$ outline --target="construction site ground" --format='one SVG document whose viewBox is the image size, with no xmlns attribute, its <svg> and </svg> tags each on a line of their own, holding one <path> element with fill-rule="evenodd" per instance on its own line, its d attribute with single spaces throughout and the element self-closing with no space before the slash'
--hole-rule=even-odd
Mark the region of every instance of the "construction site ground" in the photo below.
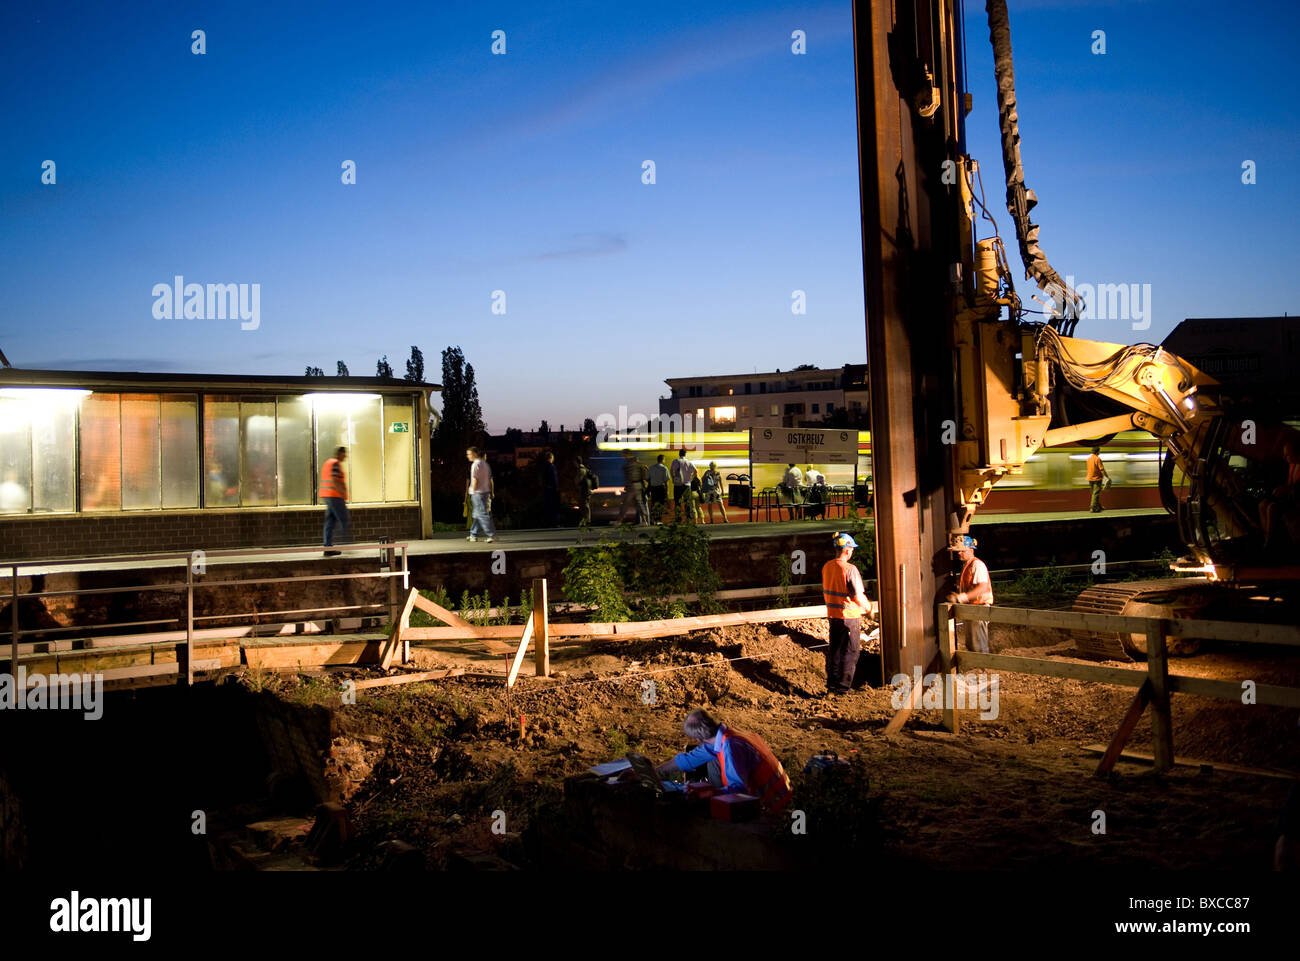
<svg viewBox="0 0 1300 961">
<path fill-rule="evenodd" d="M 808 823 L 807 831 L 833 852 L 846 820 L 869 818 L 879 826 L 878 858 L 895 868 L 1032 869 L 1061 866 L 1268 870 L 1290 779 L 1216 768 L 1180 766 L 1161 776 L 1139 762 L 1121 761 L 1107 779 L 1093 777 L 1099 757 L 1084 747 L 1109 742 L 1135 690 L 1049 677 L 1003 674 L 996 720 L 966 711 L 959 736 L 943 731 L 939 710 L 917 710 L 899 735 L 882 734 L 894 712 L 890 688 L 863 688 L 839 697 L 824 697 L 825 620 L 738 626 L 663 639 L 553 647 L 551 678 L 534 678 L 531 655 L 513 691 L 503 684 L 504 654 L 415 647 L 416 670 L 457 667 L 470 672 L 448 680 L 370 689 L 342 712 L 372 747 L 353 777 L 345 804 L 361 836 L 347 848 L 350 867 L 375 866 L 384 841 L 400 840 L 422 851 L 426 865 L 533 866 L 521 835 L 532 820 L 561 804 L 564 779 L 633 750 L 659 762 L 687 746 L 680 723 L 691 707 L 704 707 L 721 720 L 763 736 L 791 774 L 798 808 L 807 758 L 830 752 L 855 760 L 871 781 L 859 811 Z M 1177 757 L 1281 771 L 1300 771 L 1297 711 L 1176 695 L 1172 704 Z M 1193 658 L 1172 659 L 1170 672 L 1283 685 L 1300 683 L 1300 656 L 1222 646 Z M 1071 659 L 1074 644 L 1058 631 L 994 626 L 993 652 Z M 1149 711 L 1127 746 L 1151 752 Z M 505 832 L 493 831 L 495 812 L 504 812 Z"/>
</svg>

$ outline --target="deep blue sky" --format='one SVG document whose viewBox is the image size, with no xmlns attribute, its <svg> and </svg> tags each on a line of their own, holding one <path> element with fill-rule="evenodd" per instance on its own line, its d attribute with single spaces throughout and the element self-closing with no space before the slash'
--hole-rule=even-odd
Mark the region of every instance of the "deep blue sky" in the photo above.
<svg viewBox="0 0 1300 961">
<path fill-rule="evenodd" d="M 489 427 L 572 424 L 622 405 L 654 413 L 666 377 L 865 360 L 850 8 L 849 3 L 651 3 L 209 4 L 6 4 L 0 22 L 0 205 L 0 345 L 16 366 L 300 374 L 307 364 L 369 374 L 384 353 L 400 374 L 411 343 L 423 348 L 435 381 L 440 349 L 458 343 L 476 368 Z M 1055 267 L 1085 282 L 1152 284 L 1152 329 L 1135 333 L 1128 322 L 1082 322 L 1078 335 L 1125 342 L 1160 339 L 1183 317 L 1275 314 L 1300 309 L 1295 219 L 1300 209 L 1295 52 L 1300 14 L 1290 1 L 1230 9 L 1214 2 L 1079 3 L 1010 0 L 1027 183 L 1038 193 L 1043 246 Z M 1003 199 L 992 69 L 982 2 L 968 2 L 969 150 L 984 163 L 989 202 L 1015 256 Z M 155 321 L 151 288 L 179 274 L 196 283 L 261 283 L 261 329 L 244 333 L 234 321 Z M 791 290 L 807 291 L 808 316 L 790 315 Z M 340 184 L 341 161 L 357 161 L 358 185 Z M 507 31 L 507 55 L 490 55 L 491 31 Z M 789 34 L 807 31 L 808 55 L 791 55 Z M 207 55 L 192 56 L 190 32 L 207 31 Z M 43 160 L 57 161 L 57 185 L 39 183 Z M 1108 54 L 1090 53 L 1092 30 L 1106 30 Z M 489 312 L 494 289 L 507 292 L 507 315 Z M 1240 183 L 1244 159 L 1257 162 L 1257 185 Z M 642 160 L 656 161 L 657 184 L 641 184 Z"/>
</svg>

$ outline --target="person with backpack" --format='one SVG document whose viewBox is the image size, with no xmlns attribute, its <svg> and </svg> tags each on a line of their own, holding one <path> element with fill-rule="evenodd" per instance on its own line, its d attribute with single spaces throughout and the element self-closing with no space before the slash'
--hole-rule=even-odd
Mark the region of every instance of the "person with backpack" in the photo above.
<svg viewBox="0 0 1300 961">
<path fill-rule="evenodd" d="M 723 480 L 717 469 L 716 461 L 711 461 L 708 469 L 701 478 L 701 502 L 708 507 L 708 523 L 713 524 L 713 510 L 715 503 L 720 509 L 723 522 L 729 523 L 725 503 L 723 499 Z"/>
</svg>

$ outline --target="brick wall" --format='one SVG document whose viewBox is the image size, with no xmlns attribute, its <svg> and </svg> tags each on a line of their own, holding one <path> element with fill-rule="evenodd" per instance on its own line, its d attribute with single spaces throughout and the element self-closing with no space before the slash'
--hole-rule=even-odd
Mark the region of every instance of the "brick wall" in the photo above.
<svg viewBox="0 0 1300 961">
<path fill-rule="evenodd" d="M 324 507 L 303 509 L 179 512 L 133 514 L 8 517 L 0 520 L 0 559 L 28 559 L 174 551 L 235 549 L 249 547 L 300 546 L 323 543 Z M 418 506 L 372 507 L 359 506 L 351 510 L 353 542 L 373 542 L 384 536 L 394 540 L 417 539 L 420 535 L 420 512 Z"/>
</svg>

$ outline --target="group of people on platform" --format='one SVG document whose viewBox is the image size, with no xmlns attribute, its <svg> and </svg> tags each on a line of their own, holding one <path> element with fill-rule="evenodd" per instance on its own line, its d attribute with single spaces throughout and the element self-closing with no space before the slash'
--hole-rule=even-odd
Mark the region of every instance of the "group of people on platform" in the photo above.
<svg viewBox="0 0 1300 961">
<path fill-rule="evenodd" d="M 670 466 L 664 465 L 664 455 L 658 455 L 655 464 L 648 468 L 639 461 L 631 450 L 623 450 L 624 492 L 618 516 L 620 522 L 626 522 L 630 512 L 642 526 L 662 524 L 664 511 L 671 497 L 674 521 L 702 522 L 706 508 L 709 524 L 714 523 L 714 507 L 720 511 L 723 523 L 729 523 L 723 496 L 723 479 L 714 460 L 710 462 L 707 470 L 701 475 L 687 456 L 687 450 L 683 447 Z M 580 501 L 584 524 L 590 524 L 589 494 Z"/>
</svg>

